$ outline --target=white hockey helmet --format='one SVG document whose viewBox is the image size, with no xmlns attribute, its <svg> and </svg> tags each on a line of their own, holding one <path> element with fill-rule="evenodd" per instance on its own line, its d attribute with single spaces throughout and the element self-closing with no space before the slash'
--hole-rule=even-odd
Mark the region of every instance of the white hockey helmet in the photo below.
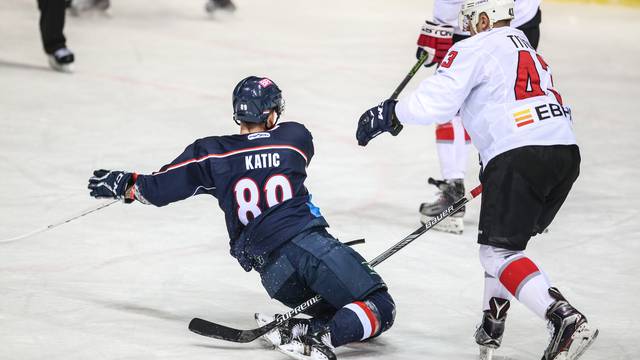
<svg viewBox="0 0 640 360">
<path fill-rule="evenodd" d="M 464 0 L 459 16 L 459 26 L 464 31 L 470 31 L 470 27 L 474 26 L 478 23 L 480 14 L 484 12 L 488 17 L 490 22 L 489 27 L 493 28 L 494 23 L 501 20 L 510 20 L 514 18 L 514 8 L 515 4 L 514 0 Z"/>
</svg>

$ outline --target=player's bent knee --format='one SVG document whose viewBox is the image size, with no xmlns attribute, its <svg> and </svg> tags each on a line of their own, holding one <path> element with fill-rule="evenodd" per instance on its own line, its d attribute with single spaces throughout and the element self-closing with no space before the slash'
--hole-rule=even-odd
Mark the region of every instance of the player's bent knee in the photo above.
<svg viewBox="0 0 640 360">
<path fill-rule="evenodd" d="M 480 245 L 479 251 L 479 255 L 480 261 L 486 273 L 496 278 L 502 266 L 515 256 L 522 256 L 524 252 L 520 251 L 509 250 L 495 247 L 488 245 Z"/>
<path fill-rule="evenodd" d="M 365 305 L 370 312 L 369 315 L 369 321 L 372 328 L 368 336 L 364 333 L 363 339 L 376 337 L 391 328 L 395 320 L 396 310 L 394 301 L 386 289 L 383 289 L 376 291 L 366 297 L 361 303 Z"/>
<path fill-rule="evenodd" d="M 396 313 L 396 309 L 394 301 L 386 289 L 384 290 L 380 290 L 375 292 L 368 297 L 372 303 L 377 309 L 380 319 L 381 326 L 379 332 L 374 336 L 377 336 L 386 331 L 392 327 L 395 319 Z"/>
</svg>

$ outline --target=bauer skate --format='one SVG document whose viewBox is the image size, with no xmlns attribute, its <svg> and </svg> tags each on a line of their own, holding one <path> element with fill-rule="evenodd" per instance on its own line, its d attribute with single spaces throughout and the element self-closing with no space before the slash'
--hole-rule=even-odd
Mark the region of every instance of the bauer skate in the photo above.
<svg viewBox="0 0 640 360">
<path fill-rule="evenodd" d="M 70 50 L 66 48 L 61 48 L 52 53 L 48 55 L 49 64 L 52 69 L 61 72 L 71 73 L 71 65 L 74 61 L 74 54 Z"/>
<path fill-rule="evenodd" d="M 436 180 L 430 177 L 428 183 L 434 185 L 440 190 L 436 201 L 429 203 L 421 203 L 419 210 L 421 214 L 421 223 L 426 224 L 430 219 L 435 217 L 465 195 L 464 183 L 463 179 L 441 180 Z M 464 228 L 463 219 L 465 212 L 465 206 L 461 210 L 444 219 L 432 228 L 436 230 L 458 234 L 462 234 Z"/>
<path fill-rule="evenodd" d="M 549 294 L 557 301 L 551 305 L 547 311 L 546 316 L 549 321 L 549 329 L 551 337 L 550 342 L 543 355 L 542 360 L 576 360 L 583 354 L 596 338 L 598 334 L 598 330 L 589 328 L 586 317 L 572 306 L 568 302 L 556 288 L 550 287 Z"/>
<path fill-rule="evenodd" d="M 483 317 L 482 322 L 478 327 L 475 333 L 475 338 L 476 342 L 479 346 L 480 353 L 479 358 L 481 360 L 491 360 L 493 355 L 493 351 L 499 347 L 501 343 L 505 327 L 505 323 L 507 314 L 510 304 L 509 300 L 493 297 L 489 301 L 490 309 L 483 312 Z"/>
</svg>

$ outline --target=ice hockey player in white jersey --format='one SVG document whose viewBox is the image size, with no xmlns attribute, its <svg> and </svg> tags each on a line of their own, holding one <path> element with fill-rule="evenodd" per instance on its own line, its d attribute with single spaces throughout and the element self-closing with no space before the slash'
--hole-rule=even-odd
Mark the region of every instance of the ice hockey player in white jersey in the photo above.
<svg viewBox="0 0 640 360">
<path fill-rule="evenodd" d="M 493 350 L 501 344 L 509 301 L 513 296 L 542 319 L 547 320 L 552 334 L 550 342 L 543 353 L 543 360 L 573 360 L 581 356 L 597 335 L 598 331 L 590 329 L 586 317 L 572 306 L 550 282 L 545 273 L 524 252 L 530 237 L 541 233 L 551 223 L 567 196 L 579 173 L 580 154 L 572 128 L 571 112 L 555 88 L 550 67 L 527 40 L 523 32 L 508 26 L 513 15 L 513 0 L 465 0 L 460 17 L 463 29 L 470 30 L 472 37 L 454 44 L 446 55 L 435 75 L 424 80 L 417 90 L 398 101 L 387 100 L 365 112 L 359 120 L 356 136 L 362 146 L 381 133 L 395 128 L 398 124 L 429 124 L 446 122 L 459 111 L 464 125 L 480 154 L 482 165 L 480 178 L 483 188 L 478 238 L 480 259 L 485 271 L 485 284 L 482 322 L 474 336 L 484 358 L 490 358 Z"/>
<path fill-rule="evenodd" d="M 442 180 L 435 180 L 430 177 L 428 183 L 437 186 L 439 191 L 435 201 L 422 203 L 419 208 L 422 223 L 435 216 L 464 195 L 464 181 L 467 165 L 469 137 L 462 124 L 460 117 L 456 114 L 451 121 L 436 125 L 435 131 L 437 152 L 440 164 Z M 425 21 L 418 36 L 416 57 L 420 58 L 426 51 L 429 55 L 424 66 L 439 65 L 451 46 L 456 43 L 469 37 L 469 32 L 461 29 L 458 25 L 458 17 L 463 0 L 434 0 L 433 19 Z M 523 31 L 532 47 L 537 48 L 540 36 L 541 12 L 539 8 L 541 0 L 518 0 L 514 8 L 515 15 L 510 25 Z M 463 220 L 465 208 L 437 224 L 434 229 L 458 234 L 462 233 L 464 228 Z"/>
</svg>

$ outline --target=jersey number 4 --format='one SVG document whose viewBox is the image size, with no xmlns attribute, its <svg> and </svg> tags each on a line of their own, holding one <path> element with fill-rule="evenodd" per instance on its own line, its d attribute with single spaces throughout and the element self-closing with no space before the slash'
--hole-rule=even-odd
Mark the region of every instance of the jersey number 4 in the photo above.
<svg viewBox="0 0 640 360">
<path fill-rule="evenodd" d="M 540 75 L 537 69 L 536 64 L 530 52 L 525 50 L 520 50 L 518 53 L 518 62 L 516 82 L 514 88 L 516 100 L 521 100 L 533 97 L 546 95 L 546 94 L 541 87 L 540 80 Z M 543 70 L 547 71 L 548 65 L 540 55 L 536 54 L 536 56 Z M 557 99 L 562 106 L 562 100 L 559 93 L 553 89 L 548 89 Z"/>
<path fill-rule="evenodd" d="M 235 197 L 238 207 L 237 211 L 239 220 L 245 225 L 250 221 L 261 214 L 262 210 L 259 206 L 261 193 L 257 183 L 251 178 L 246 177 L 239 180 L 234 187 Z M 289 180 L 285 175 L 279 174 L 275 174 L 268 178 L 264 183 L 263 192 L 266 197 L 267 207 L 271 207 L 292 198 L 293 192 L 291 184 Z"/>
</svg>

